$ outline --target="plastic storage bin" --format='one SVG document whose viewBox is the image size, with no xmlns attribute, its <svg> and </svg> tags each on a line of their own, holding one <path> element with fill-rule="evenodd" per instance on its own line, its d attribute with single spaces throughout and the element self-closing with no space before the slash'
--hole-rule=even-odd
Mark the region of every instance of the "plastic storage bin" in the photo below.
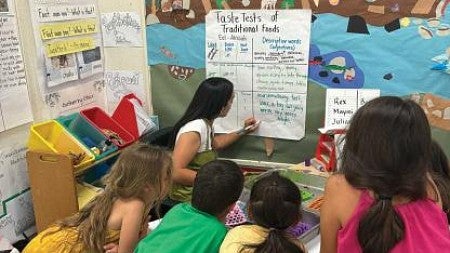
<svg viewBox="0 0 450 253">
<path fill-rule="evenodd" d="M 70 115 L 58 117 L 56 120 L 67 130 L 82 143 L 85 147 L 91 151 L 97 160 L 102 158 L 116 151 L 117 151 L 118 147 L 114 144 L 108 145 L 107 149 L 100 153 L 96 153 L 90 148 L 97 147 L 99 151 L 104 146 L 107 139 L 99 130 L 92 125 L 84 118 L 78 113 L 75 113 Z"/>
<path fill-rule="evenodd" d="M 134 106 L 130 99 L 136 99 L 142 106 L 142 102 L 133 94 L 129 94 L 121 98 L 120 102 L 112 115 L 112 118 L 124 127 L 129 133 L 133 135 L 136 140 L 140 136 L 137 124 L 137 117 Z"/>
<path fill-rule="evenodd" d="M 28 142 L 28 146 L 29 150 L 38 151 L 49 152 L 67 155 L 71 154 L 80 154 L 84 153 L 85 157 L 78 164 L 74 165 L 74 169 L 79 169 L 84 167 L 92 163 L 95 159 L 94 155 L 92 154 L 90 150 L 85 147 L 74 137 L 61 125 L 57 121 L 53 120 L 49 120 L 41 123 L 33 124 L 30 129 L 30 134 Z"/>
<path fill-rule="evenodd" d="M 103 110 L 98 107 L 95 107 L 83 110 L 80 113 L 85 119 L 99 130 L 102 134 L 108 138 L 107 134 L 105 134 L 105 130 L 107 131 L 111 131 L 115 133 L 120 137 L 121 141 L 115 139 L 111 139 L 115 145 L 119 147 L 119 149 L 123 148 L 131 144 L 135 139 L 134 137 L 117 122 L 106 114 Z"/>
</svg>

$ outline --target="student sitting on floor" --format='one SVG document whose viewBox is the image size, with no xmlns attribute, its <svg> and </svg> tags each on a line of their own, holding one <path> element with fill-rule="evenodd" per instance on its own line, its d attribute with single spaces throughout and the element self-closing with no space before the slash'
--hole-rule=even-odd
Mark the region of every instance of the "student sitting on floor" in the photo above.
<svg viewBox="0 0 450 253">
<path fill-rule="evenodd" d="M 325 187 L 324 199 L 320 215 L 321 253 L 346 252 L 380 253 L 431 252 L 442 252 L 450 248 L 450 233 L 439 193 L 429 171 L 431 160 L 431 133 L 427 118 L 421 107 L 413 101 L 389 96 L 374 99 L 362 106 L 354 115 L 347 131 L 342 155 L 341 174 L 330 176 Z"/>
<path fill-rule="evenodd" d="M 118 159 L 104 179 L 106 189 L 96 197 L 76 214 L 61 221 L 40 233 L 28 244 L 22 253 L 44 253 L 86 252 L 95 253 L 109 252 L 132 253 L 140 238 L 146 235 L 148 226 L 147 218 L 149 211 L 155 204 L 160 202 L 168 193 L 171 181 L 172 161 L 169 153 L 161 149 L 138 143 L 123 150 Z M 109 244 L 106 251 L 104 249 L 105 244 Z"/>
<path fill-rule="evenodd" d="M 286 230 L 300 221 L 302 215 L 301 210 L 301 197 L 299 189 L 293 182 L 286 178 L 281 176 L 276 172 L 262 178 L 253 185 L 250 196 L 249 207 L 249 218 L 254 221 L 255 225 L 241 225 L 230 230 L 226 236 L 220 248 L 220 253 L 262 253 L 266 252 L 277 253 L 305 253 L 304 245 L 298 240 L 289 235 Z"/>
<path fill-rule="evenodd" d="M 443 209 L 447 216 L 448 223 L 450 224 L 450 171 L 449 162 L 444 152 L 440 146 L 436 141 L 433 141 L 431 146 L 432 154 L 431 152 L 432 162 L 432 167 L 431 165 L 432 171 L 433 179 L 441 195 Z"/>
<path fill-rule="evenodd" d="M 237 164 L 231 161 L 221 160 L 214 160 L 202 166 L 196 176 L 194 183 L 192 198 L 192 204 L 186 203 L 179 204 L 172 208 L 164 217 L 160 225 L 139 243 L 136 249 L 135 253 L 144 253 L 148 252 L 157 253 L 205 253 L 218 252 L 220 246 L 227 232 L 224 222 L 226 215 L 232 208 L 239 197 L 243 188 L 244 177 Z"/>
</svg>

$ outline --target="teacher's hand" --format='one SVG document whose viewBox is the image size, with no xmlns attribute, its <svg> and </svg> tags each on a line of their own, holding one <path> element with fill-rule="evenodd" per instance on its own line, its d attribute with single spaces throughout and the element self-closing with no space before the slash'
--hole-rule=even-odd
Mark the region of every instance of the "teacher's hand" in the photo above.
<svg viewBox="0 0 450 253">
<path fill-rule="evenodd" d="M 255 131 L 259 126 L 259 122 L 261 121 L 257 121 L 254 117 L 249 117 L 251 118 L 247 118 L 244 122 L 244 127 L 246 131 L 246 133 L 250 133 Z"/>
</svg>

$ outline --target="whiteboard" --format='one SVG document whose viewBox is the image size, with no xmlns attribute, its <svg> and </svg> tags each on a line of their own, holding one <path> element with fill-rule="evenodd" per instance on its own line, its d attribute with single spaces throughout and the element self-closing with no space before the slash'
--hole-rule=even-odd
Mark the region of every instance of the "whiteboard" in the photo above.
<svg viewBox="0 0 450 253">
<path fill-rule="evenodd" d="M 227 117 L 215 120 L 215 132 L 230 132 L 242 127 L 243 120 L 251 116 L 262 121 L 255 135 L 284 139 L 299 140 L 305 136 L 305 125 L 308 64 L 310 39 L 311 10 L 212 10 L 206 17 L 206 77 L 225 77 L 235 84 L 235 99 L 232 107 Z"/>
</svg>

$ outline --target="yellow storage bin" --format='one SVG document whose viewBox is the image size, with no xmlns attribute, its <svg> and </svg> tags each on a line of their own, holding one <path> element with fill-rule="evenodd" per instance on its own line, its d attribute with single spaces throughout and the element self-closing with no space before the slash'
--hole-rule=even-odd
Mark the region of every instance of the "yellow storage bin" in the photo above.
<svg viewBox="0 0 450 253">
<path fill-rule="evenodd" d="M 28 149 L 35 151 L 50 152 L 72 156 L 78 156 L 84 153 L 84 157 L 81 161 L 74 165 L 75 170 L 82 168 L 92 163 L 95 159 L 94 155 L 87 149 L 67 131 L 56 120 L 50 120 L 41 123 L 33 124 L 30 129 L 30 133 L 28 143 Z"/>
</svg>

